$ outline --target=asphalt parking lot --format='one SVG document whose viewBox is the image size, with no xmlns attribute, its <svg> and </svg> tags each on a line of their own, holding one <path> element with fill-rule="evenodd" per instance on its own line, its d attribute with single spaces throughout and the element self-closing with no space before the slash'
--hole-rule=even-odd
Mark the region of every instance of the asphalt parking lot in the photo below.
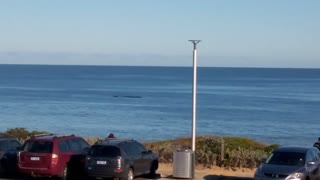
<svg viewBox="0 0 320 180">
<path fill-rule="evenodd" d="M 207 176 L 197 175 L 197 173 L 194 179 L 197 180 L 253 180 L 253 178 L 243 177 L 224 176 L 214 175 L 205 175 Z M 177 179 L 171 176 L 163 176 L 159 174 L 158 175 L 155 179 L 163 180 L 166 179 Z M 0 178 L 0 180 L 27 180 L 21 177 L 8 177 L 6 178 Z M 35 180 L 56 180 L 53 178 L 32 178 Z M 139 180 L 147 180 L 150 178 L 142 177 L 137 177 L 134 179 Z M 77 178 L 71 180 L 87 180 L 87 178 L 81 177 L 77 177 Z M 180 179 L 182 178 L 177 178 Z M 30 180 L 29 178 L 28 180 Z"/>
</svg>

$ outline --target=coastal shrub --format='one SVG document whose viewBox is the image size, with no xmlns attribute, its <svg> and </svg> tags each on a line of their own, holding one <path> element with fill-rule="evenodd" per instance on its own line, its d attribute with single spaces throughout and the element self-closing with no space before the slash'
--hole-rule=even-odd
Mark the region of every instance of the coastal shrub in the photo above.
<svg viewBox="0 0 320 180">
<path fill-rule="evenodd" d="M 217 166 L 229 168 L 254 168 L 260 165 L 260 159 L 265 158 L 269 155 L 272 150 L 278 147 L 278 145 L 266 145 L 262 143 L 246 138 L 240 137 L 228 137 L 206 136 L 196 137 L 196 146 L 195 163 L 206 167 L 210 167 Z M 159 154 L 159 161 L 165 163 L 173 163 L 173 152 L 179 149 L 184 149 L 186 148 L 191 149 L 191 138 L 180 138 L 173 140 L 162 141 L 156 142 L 150 142 L 144 143 L 147 148 Z"/>
<path fill-rule="evenodd" d="M 18 139 L 18 140 L 22 142 L 31 136 L 41 134 L 48 134 L 48 132 L 42 131 L 33 131 L 29 132 L 26 128 L 22 128 L 18 127 L 20 128 L 13 128 L 9 129 L 5 132 L 1 132 L 0 135 L 3 136 L 14 137 Z"/>
<path fill-rule="evenodd" d="M 214 166 L 221 165 L 222 160 L 223 158 L 223 154 L 221 154 L 222 150 L 223 149 L 221 149 L 224 142 L 223 138 L 219 137 L 207 136 L 203 136 L 205 137 L 200 137 L 197 139 L 196 148 L 196 159 L 195 159 L 197 164 L 202 164 L 203 166 L 210 167 Z"/>
<path fill-rule="evenodd" d="M 83 137 L 85 141 L 86 140 L 90 145 L 92 145 L 97 142 L 97 141 L 101 139 L 102 138 L 94 137 Z"/>
</svg>

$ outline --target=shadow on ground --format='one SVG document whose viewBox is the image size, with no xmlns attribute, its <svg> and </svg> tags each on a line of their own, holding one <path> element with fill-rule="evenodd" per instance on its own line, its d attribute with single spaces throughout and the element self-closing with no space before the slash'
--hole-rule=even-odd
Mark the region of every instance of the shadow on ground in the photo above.
<svg viewBox="0 0 320 180">
<path fill-rule="evenodd" d="M 215 175 L 206 175 L 208 176 L 204 176 L 203 179 L 206 180 L 253 180 L 253 178 L 247 177 L 243 177 L 227 176 L 223 176 L 219 175 L 221 176 Z"/>
<path fill-rule="evenodd" d="M 28 177 L 28 178 L 17 175 L 13 175 L 11 176 L 0 176 L 0 180 L 57 180 L 60 178 L 54 178 L 42 177 L 32 178 Z M 160 174 L 156 174 L 156 176 L 151 178 L 152 177 L 145 176 L 141 176 L 133 178 L 136 180 L 140 180 L 157 179 L 161 179 L 161 175 Z M 69 180 L 92 180 L 87 177 L 79 176 L 75 176 L 77 177 L 69 178 Z M 111 180 L 112 180 L 112 178 L 108 178 Z"/>
</svg>

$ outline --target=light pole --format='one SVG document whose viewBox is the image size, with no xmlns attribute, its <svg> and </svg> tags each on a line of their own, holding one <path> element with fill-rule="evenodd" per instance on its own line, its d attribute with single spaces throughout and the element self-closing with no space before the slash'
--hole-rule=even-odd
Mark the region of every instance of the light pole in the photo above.
<svg viewBox="0 0 320 180">
<path fill-rule="evenodd" d="M 196 45 L 202 40 L 188 40 L 192 42 L 194 46 L 193 53 L 193 85 L 192 92 L 193 96 L 192 103 L 192 150 L 195 154 L 195 148 L 196 130 L 196 94 L 197 76 L 197 52 Z"/>
</svg>

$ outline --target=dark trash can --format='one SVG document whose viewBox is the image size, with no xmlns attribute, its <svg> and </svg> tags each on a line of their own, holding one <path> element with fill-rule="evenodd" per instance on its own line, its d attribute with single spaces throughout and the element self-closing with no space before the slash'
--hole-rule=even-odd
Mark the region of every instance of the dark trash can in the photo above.
<svg viewBox="0 0 320 180">
<path fill-rule="evenodd" d="M 194 160 L 195 158 L 194 153 L 192 150 L 188 149 L 178 149 L 180 150 L 176 150 L 173 154 L 173 177 L 177 178 L 181 178 L 190 179 L 194 178 Z"/>
</svg>

